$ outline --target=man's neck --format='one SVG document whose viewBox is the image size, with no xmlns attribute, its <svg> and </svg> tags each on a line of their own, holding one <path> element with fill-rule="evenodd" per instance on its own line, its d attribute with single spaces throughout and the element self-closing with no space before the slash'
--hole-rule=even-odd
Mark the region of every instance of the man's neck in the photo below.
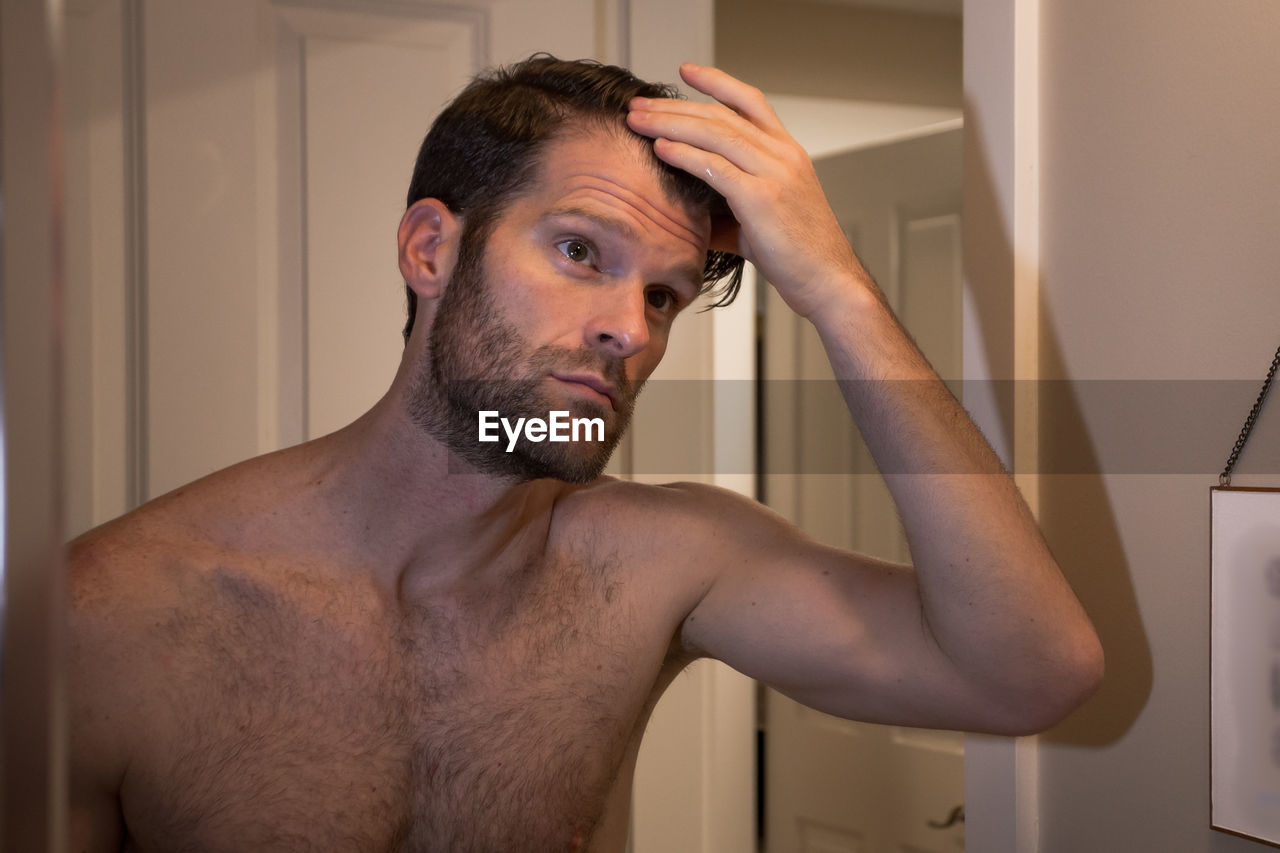
<svg viewBox="0 0 1280 853">
<path fill-rule="evenodd" d="M 555 481 L 540 480 L 521 483 L 476 472 L 409 419 L 406 408 L 394 389 L 368 413 L 345 429 L 319 440 L 327 471 L 323 498 L 347 534 L 354 537 L 364 558 L 370 560 L 381 580 L 404 597 L 416 590 L 452 584 L 493 571 L 508 547 L 532 535 L 544 539 L 552 505 L 567 486 Z"/>
</svg>

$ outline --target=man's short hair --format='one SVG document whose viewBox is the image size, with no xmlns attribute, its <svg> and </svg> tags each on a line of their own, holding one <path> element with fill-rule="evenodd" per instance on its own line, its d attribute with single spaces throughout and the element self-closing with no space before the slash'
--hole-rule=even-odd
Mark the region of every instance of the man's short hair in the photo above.
<svg viewBox="0 0 1280 853">
<path fill-rule="evenodd" d="M 698 178 L 666 164 L 652 154 L 652 141 L 631 131 L 624 122 L 633 97 L 664 98 L 681 96 L 673 86 L 642 81 L 626 69 L 589 60 L 565 61 L 546 54 L 536 54 L 525 61 L 487 71 L 473 80 L 437 117 L 420 147 L 407 197 L 409 207 L 423 198 L 436 198 L 464 220 L 463 244 L 483 246 L 501 209 L 531 183 L 547 144 L 569 120 L 587 121 L 629 134 L 645 144 L 667 192 L 678 201 L 708 207 L 713 216 L 729 216 L 727 204 L 715 190 Z M 704 270 L 704 293 L 727 276 L 728 280 L 715 291 L 717 307 L 731 303 L 741 284 L 743 259 L 730 253 L 709 250 Z M 416 316 L 416 294 L 406 285 L 408 316 L 404 334 L 407 341 Z"/>
</svg>

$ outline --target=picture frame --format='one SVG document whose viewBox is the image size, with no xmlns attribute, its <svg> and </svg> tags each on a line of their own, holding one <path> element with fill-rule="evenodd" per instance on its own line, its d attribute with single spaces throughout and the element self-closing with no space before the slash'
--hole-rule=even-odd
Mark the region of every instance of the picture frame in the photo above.
<svg viewBox="0 0 1280 853">
<path fill-rule="evenodd" d="M 1211 490 L 1211 822 L 1213 829 L 1280 847 L 1280 489 L 1216 487 Z"/>
</svg>

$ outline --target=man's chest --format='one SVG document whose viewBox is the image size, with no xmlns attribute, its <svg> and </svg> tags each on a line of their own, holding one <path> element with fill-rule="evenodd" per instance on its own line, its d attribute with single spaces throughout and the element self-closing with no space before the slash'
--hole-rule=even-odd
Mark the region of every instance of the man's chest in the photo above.
<svg viewBox="0 0 1280 853">
<path fill-rule="evenodd" d="M 175 623 L 160 695 L 165 705 L 154 743 L 130 767 L 122 795 L 126 821 L 139 849 L 423 851 L 587 849 L 622 765 L 632 755 L 666 657 L 666 637 L 638 617 L 630 593 L 619 580 L 570 582 L 541 568 L 545 576 L 518 579 L 512 592 L 428 598 L 391 620 L 369 600 L 366 611 L 335 599 L 296 599 L 232 577 L 219 578 L 222 599 L 238 599 L 234 621 L 188 617 L 188 625 Z"/>
</svg>

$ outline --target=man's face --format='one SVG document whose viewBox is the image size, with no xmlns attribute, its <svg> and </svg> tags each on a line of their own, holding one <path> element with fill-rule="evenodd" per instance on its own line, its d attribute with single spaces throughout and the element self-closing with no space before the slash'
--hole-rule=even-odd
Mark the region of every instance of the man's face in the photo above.
<svg viewBox="0 0 1280 853">
<path fill-rule="evenodd" d="M 420 424 L 480 472 L 521 479 L 549 476 L 582 483 L 598 477 L 628 424 L 636 393 L 661 359 L 675 315 L 698 296 L 710 227 L 706 213 L 669 200 L 641 144 L 614 131 L 574 132 L 549 144 L 534 185 L 505 209 L 491 231 L 482 252 L 464 253 L 441 300 L 430 330 L 429 388 L 420 373 L 413 414 Z M 477 441 L 478 411 L 497 411 L 502 418 L 548 418 L 550 411 L 567 410 L 571 417 L 604 419 L 605 442 L 520 442 L 508 453 L 505 436 L 497 444 Z"/>
</svg>

